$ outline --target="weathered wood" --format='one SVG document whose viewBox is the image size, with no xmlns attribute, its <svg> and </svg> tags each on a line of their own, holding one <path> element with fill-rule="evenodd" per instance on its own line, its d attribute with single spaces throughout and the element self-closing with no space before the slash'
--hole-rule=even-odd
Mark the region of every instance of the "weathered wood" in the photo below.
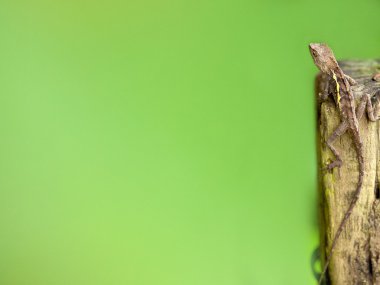
<svg viewBox="0 0 380 285">
<path fill-rule="evenodd" d="M 338 241 L 326 276 L 327 284 L 335 285 L 350 284 L 380 284 L 380 205 L 378 185 L 379 185 L 380 169 L 379 165 L 380 127 L 379 122 L 369 122 L 366 115 L 360 121 L 360 133 L 363 138 L 365 166 L 365 174 L 362 192 L 357 204 L 352 213 Z M 321 253 L 323 261 L 330 251 L 330 247 L 335 234 L 351 201 L 358 179 L 358 170 L 357 155 L 349 133 L 345 134 L 334 142 L 334 145 L 340 153 L 343 161 L 343 166 L 330 172 L 323 169 L 335 158 L 324 142 L 333 132 L 340 122 L 338 110 L 332 98 L 322 101 L 321 96 L 317 95 L 318 123 L 317 127 L 318 133 L 319 185 L 319 195 L 321 235 Z M 352 87 L 357 103 L 363 94 L 368 94 L 372 96 L 376 107 L 379 107 L 380 95 L 380 82 L 372 81 L 372 76 L 380 71 L 380 60 L 370 61 L 344 61 L 339 63 L 344 72 L 356 80 L 358 84 Z M 316 83 L 316 94 L 323 92 L 325 85 L 333 84 L 325 75 L 319 74 Z"/>
</svg>

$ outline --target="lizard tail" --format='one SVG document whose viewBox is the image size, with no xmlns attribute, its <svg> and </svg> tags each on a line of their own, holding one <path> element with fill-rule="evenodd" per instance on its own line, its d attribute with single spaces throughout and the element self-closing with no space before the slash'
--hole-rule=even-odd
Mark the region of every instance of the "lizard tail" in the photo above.
<svg viewBox="0 0 380 285">
<path fill-rule="evenodd" d="M 331 259 L 334 249 L 339 237 L 341 234 L 346 223 L 351 215 L 353 210 L 360 195 L 362 188 L 364 173 L 364 162 L 362 148 L 362 143 L 359 136 L 356 136 L 355 130 L 353 136 L 354 137 L 356 148 L 358 158 L 359 170 L 359 176 L 357 185 L 356 190 L 349 207 L 345 214 L 343 219 L 336 233 L 330 248 L 331 249 L 328 255 L 323 269 L 320 276 L 318 284 L 321 285 L 323 281 Z"/>
</svg>

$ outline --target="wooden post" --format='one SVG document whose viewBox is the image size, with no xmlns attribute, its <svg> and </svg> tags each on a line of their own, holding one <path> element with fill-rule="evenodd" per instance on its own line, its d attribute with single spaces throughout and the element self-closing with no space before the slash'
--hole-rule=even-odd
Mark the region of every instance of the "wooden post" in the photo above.
<svg viewBox="0 0 380 285">
<path fill-rule="evenodd" d="M 380 169 L 379 165 L 380 135 L 379 122 L 371 122 L 364 115 L 360 122 L 360 132 L 363 139 L 364 148 L 365 174 L 363 188 L 359 200 L 338 241 L 330 263 L 326 278 L 327 284 L 335 285 L 358 284 L 380 284 L 380 200 L 379 185 Z M 343 166 L 330 172 L 322 169 L 335 158 L 324 142 L 333 132 L 340 122 L 338 111 L 332 97 L 322 103 L 317 95 L 318 118 L 317 116 L 319 186 L 320 240 L 322 264 L 330 250 L 331 242 L 351 201 L 358 179 L 358 168 L 357 157 L 350 134 L 347 133 L 333 143 L 340 153 L 343 161 Z M 357 103 L 363 94 L 370 94 L 378 108 L 380 99 L 380 82 L 372 81 L 372 76 L 380 71 L 380 60 L 373 61 L 344 61 L 339 63 L 344 72 L 356 80 L 358 84 L 352 87 Z M 319 74 L 316 81 L 316 94 L 322 91 L 327 84 L 333 84 L 326 76 Z"/>
</svg>

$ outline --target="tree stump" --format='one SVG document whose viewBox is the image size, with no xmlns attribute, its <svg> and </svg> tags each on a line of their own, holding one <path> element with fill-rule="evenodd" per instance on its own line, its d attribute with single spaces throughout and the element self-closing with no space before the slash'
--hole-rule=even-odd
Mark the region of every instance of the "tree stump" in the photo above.
<svg viewBox="0 0 380 285">
<path fill-rule="evenodd" d="M 380 284 L 380 202 L 379 179 L 380 169 L 379 165 L 380 127 L 379 122 L 370 122 L 365 114 L 360 121 L 360 133 L 363 139 L 365 171 L 363 187 L 359 200 L 343 230 L 335 248 L 325 279 L 327 284 L 335 285 L 350 284 Z M 322 102 L 319 95 L 325 87 L 333 83 L 326 75 L 319 74 L 316 81 L 317 107 L 317 132 L 319 183 L 320 242 L 322 266 L 330 249 L 331 243 L 352 199 L 358 181 L 358 168 L 357 155 L 350 134 L 346 133 L 335 141 L 334 145 L 340 153 L 343 163 L 341 169 L 336 168 L 331 172 L 324 170 L 327 164 L 336 159 L 325 143 L 327 139 L 333 132 L 340 122 L 339 114 L 333 99 L 330 97 Z M 380 98 L 380 83 L 372 79 L 374 74 L 380 72 L 380 60 L 366 61 L 343 61 L 339 63 L 344 72 L 356 80 L 357 84 L 352 87 L 355 99 L 358 103 L 363 94 L 369 94 L 378 109 Z"/>
</svg>

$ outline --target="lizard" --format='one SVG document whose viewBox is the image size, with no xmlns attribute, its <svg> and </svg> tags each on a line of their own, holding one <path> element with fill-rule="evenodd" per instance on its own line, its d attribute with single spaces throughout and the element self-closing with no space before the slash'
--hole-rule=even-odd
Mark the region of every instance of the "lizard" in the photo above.
<svg viewBox="0 0 380 285">
<path fill-rule="evenodd" d="M 318 284 L 322 284 L 337 242 L 357 202 L 361 192 L 363 184 L 364 172 L 365 170 L 364 165 L 363 144 L 359 128 L 359 121 L 366 110 L 369 121 L 377 121 L 377 110 L 374 111 L 372 104 L 370 95 L 366 94 L 361 98 L 358 106 L 356 107 L 355 99 L 351 87 L 355 82 L 353 79 L 346 75 L 340 67 L 331 49 L 326 44 L 320 43 L 310 43 L 309 48 L 310 52 L 315 64 L 321 72 L 326 74 L 332 78 L 335 84 L 333 95 L 334 100 L 340 114 L 341 122 L 332 134 L 327 138 L 326 144 L 335 156 L 335 160 L 328 164 L 326 168 L 330 171 L 336 167 L 340 168 L 343 163 L 338 152 L 333 143 L 336 139 L 348 131 L 351 135 L 354 146 L 356 151 L 359 171 L 358 180 L 354 194 L 349 206 L 333 238 L 330 249 L 326 259 L 325 264 L 321 273 Z M 322 95 L 327 99 L 328 94 Z"/>
</svg>

